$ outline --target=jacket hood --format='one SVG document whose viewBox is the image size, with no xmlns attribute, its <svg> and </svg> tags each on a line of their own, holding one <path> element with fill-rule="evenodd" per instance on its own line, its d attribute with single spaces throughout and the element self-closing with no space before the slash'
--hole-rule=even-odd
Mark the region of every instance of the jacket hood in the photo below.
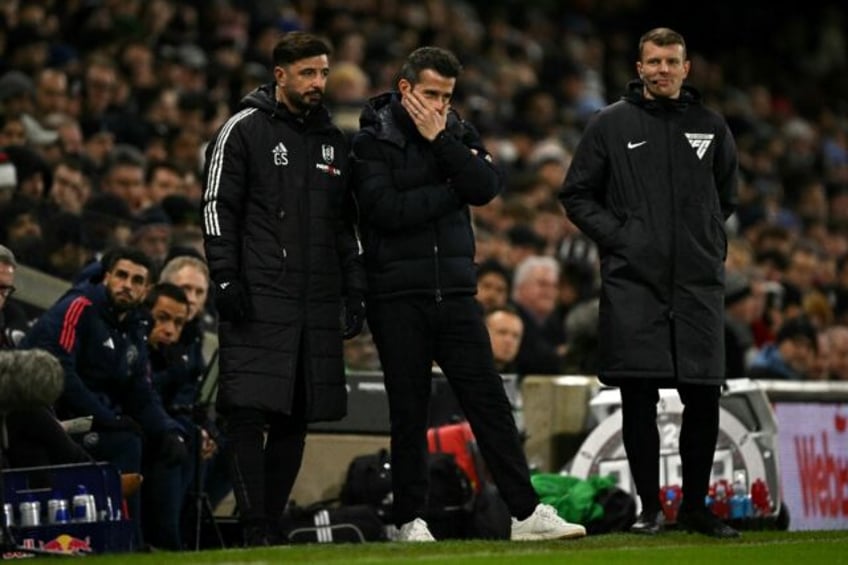
<svg viewBox="0 0 848 565">
<path fill-rule="evenodd" d="M 644 83 L 640 80 L 632 80 L 628 84 L 622 99 L 634 104 L 644 107 L 647 110 L 677 110 L 682 111 L 691 105 L 698 105 L 702 103 L 702 97 L 699 91 L 688 85 L 682 85 L 680 96 L 675 99 L 649 99 L 644 96 Z"/>
<path fill-rule="evenodd" d="M 292 113 L 287 107 L 276 100 L 274 93 L 275 83 L 269 83 L 258 87 L 244 96 L 240 102 L 240 108 L 256 108 L 274 118 L 278 118 L 290 122 L 313 126 L 320 125 L 327 126 L 331 125 L 329 112 L 323 104 L 302 115 Z"/>
</svg>

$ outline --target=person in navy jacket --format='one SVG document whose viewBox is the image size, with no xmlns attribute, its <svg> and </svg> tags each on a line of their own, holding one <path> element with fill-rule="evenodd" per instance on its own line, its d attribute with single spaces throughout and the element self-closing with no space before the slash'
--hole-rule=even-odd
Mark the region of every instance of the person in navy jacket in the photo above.
<svg viewBox="0 0 848 565">
<path fill-rule="evenodd" d="M 179 424 L 166 413 L 151 384 L 146 340 L 148 323 L 140 308 L 155 273 L 150 259 L 137 249 L 117 248 L 105 254 L 100 264 L 90 267 L 83 278 L 43 314 L 23 339 L 21 348 L 43 348 L 58 358 L 64 370 L 65 384 L 63 392 L 55 405 L 59 419 L 93 416 L 92 431 L 79 438 L 84 448 L 97 460 L 109 461 L 123 473 L 140 473 L 143 444 L 149 456 L 166 461 L 183 461 L 187 455 Z M 138 519 L 140 511 L 137 494 L 128 500 L 131 517 Z"/>
</svg>

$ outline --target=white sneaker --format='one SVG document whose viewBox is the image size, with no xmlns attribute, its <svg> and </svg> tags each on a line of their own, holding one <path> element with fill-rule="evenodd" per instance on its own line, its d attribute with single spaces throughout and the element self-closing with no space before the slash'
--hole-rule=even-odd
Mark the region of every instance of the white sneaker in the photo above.
<svg viewBox="0 0 848 565">
<path fill-rule="evenodd" d="M 397 541 L 404 542 L 434 542 L 436 541 L 430 531 L 426 522 L 420 518 L 417 518 L 412 521 L 406 523 L 401 526 L 398 534 Z"/>
<path fill-rule="evenodd" d="M 525 541 L 536 540 L 548 540 L 578 538 L 586 536 L 586 530 L 582 525 L 569 523 L 558 515 L 556 511 L 552 506 L 545 504 L 538 504 L 532 514 L 524 520 L 517 520 L 512 517 L 511 528 L 511 540 L 521 540 Z"/>
</svg>

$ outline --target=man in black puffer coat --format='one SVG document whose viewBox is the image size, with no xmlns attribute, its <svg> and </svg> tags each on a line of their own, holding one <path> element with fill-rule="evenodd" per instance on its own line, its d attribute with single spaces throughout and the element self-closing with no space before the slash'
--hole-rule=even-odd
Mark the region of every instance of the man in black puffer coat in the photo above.
<svg viewBox="0 0 848 565">
<path fill-rule="evenodd" d="M 313 35 L 296 32 L 285 35 L 273 51 L 275 81 L 245 96 L 241 109 L 221 127 L 207 150 L 203 204 L 204 243 L 220 317 L 220 373 L 217 406 L 226 421 L 226 436 L 231 447 L 234 490 L 248 545 L 274 544 L 276 528 L 302 461 L 307 422 L 340 419 L 346 414 L 346 394 L 341 337 L 351 337 L 361 330 L 364 308 L 365 278 L 353 225 L 346 217 L 348 147 L 344 133 L 332 124 L 322 101 L 329 65 L 330 46 Z M 346 296 L 346 330 L 341 327 L 342 294 Z"/>
<path fill-rule="evenodd" d="M 489 470 L 513 516 L 512 539 L 551 539 L 584 536 L 584 527 L 561 520 L 550 506 L 540 505 L 529 479 L 527 465 L 499 374 L 495 369 L 490 343 L 481 310 L 475 300 L 474 238 L 468 205 L 484 205 L 500 192 L 501 181 L 475 130 L 448 107 L 461 66 L 452 53 L 439 48 L 423 47 L 412 53 L 401 70 L 397 90 L 372 99 L 360 118 L 361 130 L 353 140 L 354 185 L 360 207 L 369 290 L 368 320 L 381 360 L 390 407 L 393 496 L 393 517 L 402 541 L 433 541 L 432 535 L 423 517 L 428 490 L 426 429 L 433 361 L 439 365 L 450 383 L 472 427 Z"/>
</svg>

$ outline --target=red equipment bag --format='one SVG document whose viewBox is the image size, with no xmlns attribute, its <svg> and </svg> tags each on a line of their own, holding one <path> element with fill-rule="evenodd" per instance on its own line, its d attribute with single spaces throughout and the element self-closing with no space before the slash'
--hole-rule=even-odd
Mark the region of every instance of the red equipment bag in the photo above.
<svg viewBox="0 0 848 565">
<path fill-rule="evenodd" d="M 479 492 L 482 487 L 481 478 L 483 465 L 474 435 L 468 422 L 465 421 L 431 428 L 427 431 L 428 448 L 431 453 L 445 453 L 453 455 L 459 468 L 463 470 L 470 480 L 474 492 Z"/>
</svg>

